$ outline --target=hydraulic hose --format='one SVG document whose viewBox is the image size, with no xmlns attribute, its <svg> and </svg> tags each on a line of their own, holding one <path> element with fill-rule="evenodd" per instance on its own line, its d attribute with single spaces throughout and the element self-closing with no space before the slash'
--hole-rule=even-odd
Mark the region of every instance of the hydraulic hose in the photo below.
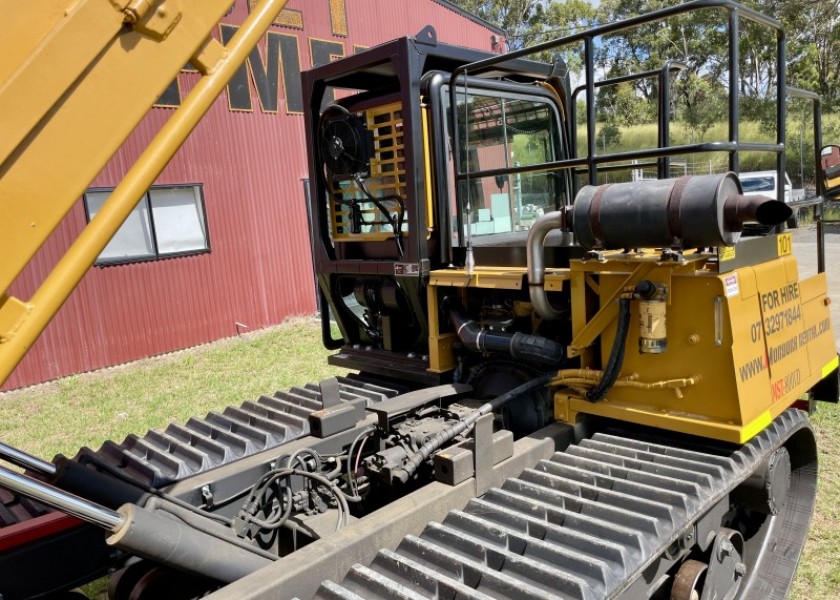
<svg viewBox="0 0 840 600">
<path fill-rule="evenodd" d="M 531 380 L 487 402 L 461 420 L 431 437 L 413 454 L 409 457 L 401 468 L 393 472 L 393 477 L 405 484 L 419 466 L 446 443 L 472 427 L 480 417 L 500 408 L 510 401 L 523 394 L 546 385 L 555 377 L 555 373 L 550 373 Z"/>
<path fill-rule="evenodd" d="M 602 400 L 615 383 L 620 373 L 623 363 L 627 336 L 630 324 L 630 303 L 633 298 L 652 298 L 657 292 L 658 288 L 654 283 L 645 279 L 637 284 L 630 295 L 619 299 L 619 312 L 615 338 L 613 344 L 607 364 L 603 372 L 603 377 L 594 388 L 586 392 L 585 398 L 593 403 Z"/>
<path fill-rule="evenodd" d="M 616 334 L 607 365 L 604 371 L 603 377 L 597 385 L 585 394 L 586 399 L 592 402 L 599 402 L 613 386 L 619 375 L 623 362 L 626 344 L 626 340 L 630 323 L 630 299 L 621 298 L 619 302 L 619 313 Z"/>
<path fill-rule="evenodd" d="M 548 368 L 558 368 L 565 356 L 565 347 L 561 344 L 540 336 L 526 334 L 519 332 L 492 331 L 484 329 L 474 321 L 469 320 L 462 312 L 460 303 L 447 297 L 444 301 L 444 307 L 447 312 L 461 342 L 468 349 L 479 352 L 493 352 L 507 354 L 519 360 Z"/>
</svg>

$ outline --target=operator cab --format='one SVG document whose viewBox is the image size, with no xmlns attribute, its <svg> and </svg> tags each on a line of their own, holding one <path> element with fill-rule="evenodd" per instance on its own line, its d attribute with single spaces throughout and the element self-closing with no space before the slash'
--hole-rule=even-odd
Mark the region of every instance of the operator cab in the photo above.
<svg viewBox="0 0 840 600">
<path fill-rule="evenodd" d="M 562 116 L 570 113 L 561 101 L 569 96 L 563 66 L 515 59 L 482 79 L 468 77 L 454 92 L 455 106 L 470 113 L 460 121 L 456 137 L 451 134 L 451 73 L 464 64 L 494 56 L 483 52 L 438 43 L 429 27 L 415 38 L 402 38 L 344 59 L 339 67 L 331 63 L 304 74 L 308 154 L 310 161 L 310 220 L 314 259 L 322 308 L 324 345 L 343 350 L 329 359 L 334 364 L 427 385 L 450 377 L 428 371 L 428 335 L 427 280 L 432 271 L 462 264 L 469 239 L 486 263 L 526 267 L 525 236 L 537 217 L 571 202 L 570 176 L 546 166 L 570 155 Z M 341 337 L 333 337 L 329 316 L 335 318 Z M 463 175 L 459 171 L 466 160 L 471 172 Z"/>
<path fill-rule="evenodd" d="M 557 89 L 535 85 L 468 77 L 465 82 L 461 77 L 453 93 L 449 74 L 431 73 L 424 80 L 423 85 L 436 118 L 433 122 L 434 156 L 438 157 L 436 193 L 445 199 L 448 239 L 453 264 L 464 264 L 466 247 L 473 247 L 478 264 L 525 267 L 526 235 L 537 218 L 572 203 L 572 183 L 569 171 L 545 167 L 570 156 L 563 120 L 564 112 Z M 554 235 L 549 243 L 553 246 L 570 246 L 571 238 L 565 235 Z M 451 109 L 453 97 L 459 117 L 456 136 L 452 131 Z M 456 151 L 463 173 L 456 173 Z"/>
</svg>

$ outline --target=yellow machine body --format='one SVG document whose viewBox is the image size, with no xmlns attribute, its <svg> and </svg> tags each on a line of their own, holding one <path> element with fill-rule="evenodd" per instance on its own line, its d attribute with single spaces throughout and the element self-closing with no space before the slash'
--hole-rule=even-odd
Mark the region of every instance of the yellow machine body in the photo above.
<svg viewBox="0 0 840 600">
<path fill-rule="evenodd" d="M 791 254 L 790 233 L 750 241 L 753 253 L 774 254 L 769 259 L 729 269 L 725 259 L 736 256 L 737 248 L 725 248 L 714 254 L 687 254 L 682 261 L 662 260 L 657 252 L 629 255 L 618 252 L 604 255 L 603 260 L 573 260 L 569 269 L 548 269 L 545 289 L 558 292 L 570 285 L 573 340 L 568 349 L 570 357 L 580 356 L 580 368 L 561 370 L 556 381 L 561 387 L 555 395 L 555 419 L 573 424 L 583 415 L 596 415 L 736 443 L 748 441 L 837 367 L 838 360 L 834 342 L 825 274 L 800 279 L 796 260 Z M 589 402 L 582 393 L 599 381 L 615 340 L 619 298 L 622 291 L 644 279 L 665 288 L 665 323 L 652 323 L 652 331 L 665 332 L 668 347 L 661 353 L 640 352 L 639 338 L 645 330 L 640 321 L 640 302 L 633 301 L 623 365 L 617 382 L 601 402 Z M 434 307 L 445 294 L 463 295 L 468 288 L 520 290 L 527 285 L 525 269 L 480 267 L 470 273 L 458 268 L 431 272 L 428 302 Z M 430 370 L 440 372 L 455 368 L 453 345 L 458 341 L 455 332 L 442 330 L 437 318 L 430 323 Z"/>
<path fill-rule="evenodd" d="M 697 254 L 679 262 L 662 262 L 658 255 L 639 256 L 613 255 L 600 260 L 574 261 L 571 266 L 572 303 L 574 339 L 569 353 L 581 352 L 583 373 L 560 373 L 571 385 L 555 395 L 556 418 L 573 422 L 582 414 L 591 414 L 738 443 L 748 441 L 837 366 L 825 274 L 800 279 L 796 260 L 790 253 L 790 233 L 753 242 L 752 246 L 776 247 L 776 258 L 726 271 L 726 261 L 710 260 L 711 255 Z M 621 290 L 643 278 L 665 287 L 667 350 L 657 354 L 639 352 L 639 302 L 631 302 L 631 317 L 624 360 L 618 381 L 601 402 L 588 402 L 575 388 L 575 383 L 587 379 L 592 356 L 576 340 L 592 338 L 604 312 L 618 313 L 614 306 Z M 600 364 L 606 364 L 615 336 L 615 318 L 600 331 Z M 592 315 L 593 299 L 600 309 Z M 724 259 L 731 249 L 720 253 Z"/>
</svg>

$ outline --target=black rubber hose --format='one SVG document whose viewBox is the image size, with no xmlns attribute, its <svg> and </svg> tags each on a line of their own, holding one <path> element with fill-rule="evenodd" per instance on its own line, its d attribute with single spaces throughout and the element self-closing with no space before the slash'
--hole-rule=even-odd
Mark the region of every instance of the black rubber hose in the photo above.
<svg viewBox="0 0 840 600">
<path fill-rule="evenodd" d="M 626 344 L 626 338 L 629 330 L 630 318 L 630 299 L 619 299 L 619 316 L 616 335 L 607 364 L 602 377 L 596 387 L 586 392 L 585 398 L 592 402 L 597 402 L 603 399 L 607 392 L 611 389 L 618 377 L 622 366 Z"/>
<path fill-rule="evenodd" d="M 512 333 L 500 331 L 491 331 L 481 328 L 479 324 L 468 319 L 463 313 L 460 305 L 457 301 L 447 297 L 444 301 L 444 308 L 448 313 L 451 321 L 462 344 L 468 349 L 479 352 L 493 352 L 507 354 L 518 360 L 550 368 L 558 368 L 565 357 L 565 347 L 561 344 L 540 336 L 526 334 L 519 332 Z"/>
<path fill-rule="evenodd" d="M 594 388 L 586 392 L 585 398 L 592 402 L 597 402 L 603 399 L 608 392 L 612 388 L 620 373 L 623 363 L 627 336 L 630 324 L 630 298 L 620 298 L 619 303 L 619 313 L 616 334 L 608 361 L 602 378 Z M 656 294 L 657 290 L 656 285 L 646 280 L 638 283 L 634 290 L 634 295 L 638 297 L 649 298 Z"/>
<path fill-rule="evenodd" d="M 456 423 L 431 437 L 413 454 L 407 459 L 403 467 L 393 472 L 393 477 L 405 483 L 423 462 L 444 444 L 471 428 L 480 417 L 500 408 L 517 397 L 532 390 L 546 385 L 555 377 L 555 373 L 550 373 L 531 380 L 487 402 Z"/>
</svg>

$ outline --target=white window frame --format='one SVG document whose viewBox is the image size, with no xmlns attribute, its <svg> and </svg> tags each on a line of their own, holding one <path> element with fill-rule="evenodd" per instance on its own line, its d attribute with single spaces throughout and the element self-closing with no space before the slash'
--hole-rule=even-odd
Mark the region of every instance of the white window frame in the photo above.
<svg viewBox="0 0 840 600">
<path fill-rule="evenodd" d="M 144 209 L 148 224 L 148 228 L 151 241 L 151 247 L 150 252 L 126 256 L 114 257 L 98 257 L 94 264 L 98 266 L 107 266 L 142 262 L 208 253 L 211 251 L 205 199 L 202 184 L 174 184 L 154 186 L 144 194 L 132 212 Z M 198 221 L 204 241 L 204 246 L 181 251 L 173 251 L 161 250 L 159 246 L 159 240 L 155 223 L 155 213 L 151 198 L 151 192 L 190 188 L 196 200 L 196 207 L 198 211 Z M 91 210 L 88 194 L 93 193 L 112 192 L 114 188 L 91 188 L 83 195 L 83 201 L 86 218 L 89 223 L 95 215 Z M 115 236 L 119 234 L 119 229 Z"/>
</svg>

